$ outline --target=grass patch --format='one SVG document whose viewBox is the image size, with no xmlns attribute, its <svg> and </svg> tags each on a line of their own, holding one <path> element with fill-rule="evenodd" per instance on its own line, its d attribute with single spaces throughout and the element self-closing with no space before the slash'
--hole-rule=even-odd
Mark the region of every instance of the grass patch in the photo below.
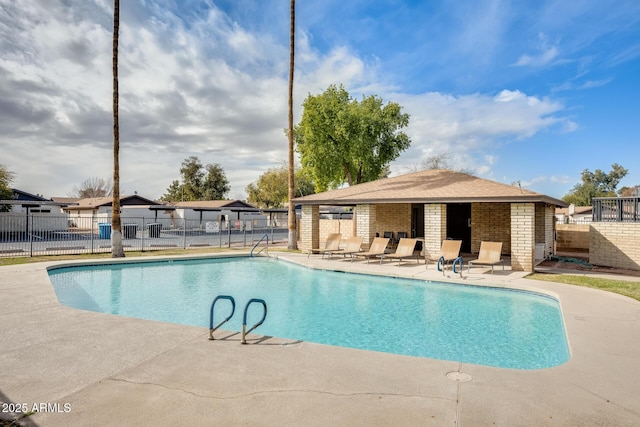
<svg viewBox="0 0 640 427">
<path fill-rule="evenodd" d="M 0 257 L 0 266 L 16 265 L 40 262 L 48 262 L 74 260 L 107 259 L 111 258 L 111 252 L 103 252 L 105 253 L 83 254 L 53 255 L 48 255 L 29 257 Z M 247 252 L 251 250 L 251 247 L 235 248 L 216 248 L 208 247 L 206 248 L 190 248 L 188 249 L 180 248 L 161 250 L 143 251 L 125 251 L 125 257 L 129 258 L 155 256 L 184 255 L 230 252 Z M 285 247 L 277 246 L 270 246 L 268 251 L 281 252 L 300 252 L 297 250 L 290 250 Z"/>
<path fill-rule="evenodd" d="M 111 252 L 103 252 L 105 253 L 83 254 L 55 255 L 49 255 L 29 257 L 0 258 L 0 266 L 25 264 L 39 262 L 48 262 L 70 260 L 111 259 Z M 144 251 L 125 251 L 125 258 L 131 258 L 153 256 L 180 255 L 187 255 L 209 253 L 214 253 L 240 251 L 245 252 L 251 249 L 243 248 L 239 249 L 229 248 L 212 248 L 191 249 L 184 249 L 180 248 L 164 250 Z"/>
<path fill-rule="evenodd" d="M 534 273 L 526 277 L 529 279 L 561 283 L 587 287 L 603 290 L 620 294 L 640 301 L 640 281 L 633 281 L 617 280 L 587 276 L 583 276 L 564 274 L 554 274 Z"/>
</svg>

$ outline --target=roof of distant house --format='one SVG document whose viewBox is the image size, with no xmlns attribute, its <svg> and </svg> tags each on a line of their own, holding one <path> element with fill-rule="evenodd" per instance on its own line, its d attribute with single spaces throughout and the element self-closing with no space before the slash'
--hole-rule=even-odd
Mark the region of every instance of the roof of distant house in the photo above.
<svg viewBox="0 0 640 427">
<path fill-rule="evenodd" d="M 224 209 L 239 208 L 258 209 L 252 205 L 241 200 L 208 200 L 206 201 L 190 201 L 174 202 L 170 204 L 178 208 L 184 208 L 198 210 L 215 210 Z"/>
<path fill-rule="evenodd" d="M 65 208 L 67 210 L 81 210 L 96 209 L 102 206 L 111 206 L 113 201 L 112 196 L 105 197 L 87 198 L 78 200 L 76 205 Z M 141 205 L 146 206 L 152 205 L 153 206 L 161 204 L 152 200 L 151 200 L 138 195 L 120 196 L 120 202 L 121 206 L 137 206 Z"/>
<path fill-rule="evenodd" d="M 586 214 L 591 214 L 593 209 L 592 206 L 576 206 L 572 209 L 574 209 L 573 214 L 579 214 L 577 215 Z M 556 208 L 556 214 L 559 214 L 570 215 L 569 210 L 571 209 L 567 207 L 565 208 Z"/>
<path fill-rule="evenodd" d="M 72 197 L 60 197 L 56 196 L 51 198 L 53 201 L 62 204 L 68 204 L 66 205 L 72 204 L 76 204 L 81 200 L 80 198 Z"/>
<path fill-rule="evenodd" d="M 40 195 L 36 195 L 17 189 L 13 188 L 15 189 L 12 189 L 13 194 L 13 198 L 14 200 L 23 201 L 53 201 L 50 199 L 48 199 Z"/>
</svg>

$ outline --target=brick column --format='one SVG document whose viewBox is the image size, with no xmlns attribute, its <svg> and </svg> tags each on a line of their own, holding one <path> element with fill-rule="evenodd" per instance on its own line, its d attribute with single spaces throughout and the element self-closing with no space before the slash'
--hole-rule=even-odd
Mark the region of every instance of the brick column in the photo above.
<svg viewBox="0 0 640 427">
<path fill-rule="evenodd" d="M 302 230 L 299 249 L 304 251 L 313 248 L 319 248 L 319 235 L 320 237 L 319 228 L 319 205 L 302 205 L 301 226 Z"/>
<path fill-rule="evenodd" d="M 446 239 L 446 233 L 447 225 L 446 221 L 447 215 L 447 208 L 446 204 L 424 204 L 424 217 L 425 255 L 429 255 L 434 256 L 440 253 L 442 241 Z"/>
<path fill-rule="evenodd" d="M 363 237 L 362 247 L 367 250 L 370 244 L 375 237 L 377 216 L 376 213 L 376 205 L 366 204 L 368 205 L 357 205 L 355 210 L 356 220 L 356 231 L 355 235 Z"/>
<path fill-rule="evenodd" d="M 535 223 L 536 211 L 534 203 L 511 203 L 511 262 L 512 270 L 517 271 L 521 271 L 532 272 L 534 268 L 535 230 Z"/>
</svg>

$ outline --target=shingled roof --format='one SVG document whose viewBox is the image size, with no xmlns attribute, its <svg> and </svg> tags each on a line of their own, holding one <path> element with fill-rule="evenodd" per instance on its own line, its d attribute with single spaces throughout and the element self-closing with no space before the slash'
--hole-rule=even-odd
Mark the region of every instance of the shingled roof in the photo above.
<svg viewBox="0 0 640 427">
<path fill-rule="evenodd" d="M 228 200 L 214 200 L 192 201 L 184 201 L 171 203 L 177 208 L 206 209 L 213 209 L 220 208 L 218 209 L 229 208 L 249 208 L 256 209 L 253 205 L 240 200 Z"/>
<path fill-rule="evenodd" d="M 459 203 L 482 202 L 542 202 L 561 207 L 567 207 L 567 203 L 554 198 L 515 186 L 504 184 L 463 173 L 446 170 L 428 170 L 424 171 L 387 178 L 330 191 L 306 196 L 294 199 L 294 203 L 302 205 L 343 205 L 397 203 Z"/>
</svg>

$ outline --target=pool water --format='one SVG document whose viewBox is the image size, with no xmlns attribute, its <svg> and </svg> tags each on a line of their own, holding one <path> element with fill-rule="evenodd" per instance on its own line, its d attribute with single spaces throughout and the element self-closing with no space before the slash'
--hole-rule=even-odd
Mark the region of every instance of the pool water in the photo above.
<svg viewBox="0 0 640 427">
<path fill-rule="evenodd" d="M 253 332 L 258 334 L 354 348 L 508 368 L 533 369 L 552 367 L 566 362 L 570 358 L 559 302 L 553 298 L 529 292 L 316 270 L 273 259 L 233 258 L 170 261 L 67 267 L 50 270 L 49 274 L 60 303 L 76 308 L 125 316 L 199 326 L 208 328 L 211 302 L 217 295 L 232 295 L 237 303 L 235 316 L 221 329 L 240 332 L 245 303 L 252 298 L 263 298 L 269 306 L 265 323 Z M 231 302 L 221 299 L 215 306 L 215 325 L 230 313 Z M 262 305 L 254 304 L 248 310 L 248 327 L 262 318 Z"/>
</svg>

